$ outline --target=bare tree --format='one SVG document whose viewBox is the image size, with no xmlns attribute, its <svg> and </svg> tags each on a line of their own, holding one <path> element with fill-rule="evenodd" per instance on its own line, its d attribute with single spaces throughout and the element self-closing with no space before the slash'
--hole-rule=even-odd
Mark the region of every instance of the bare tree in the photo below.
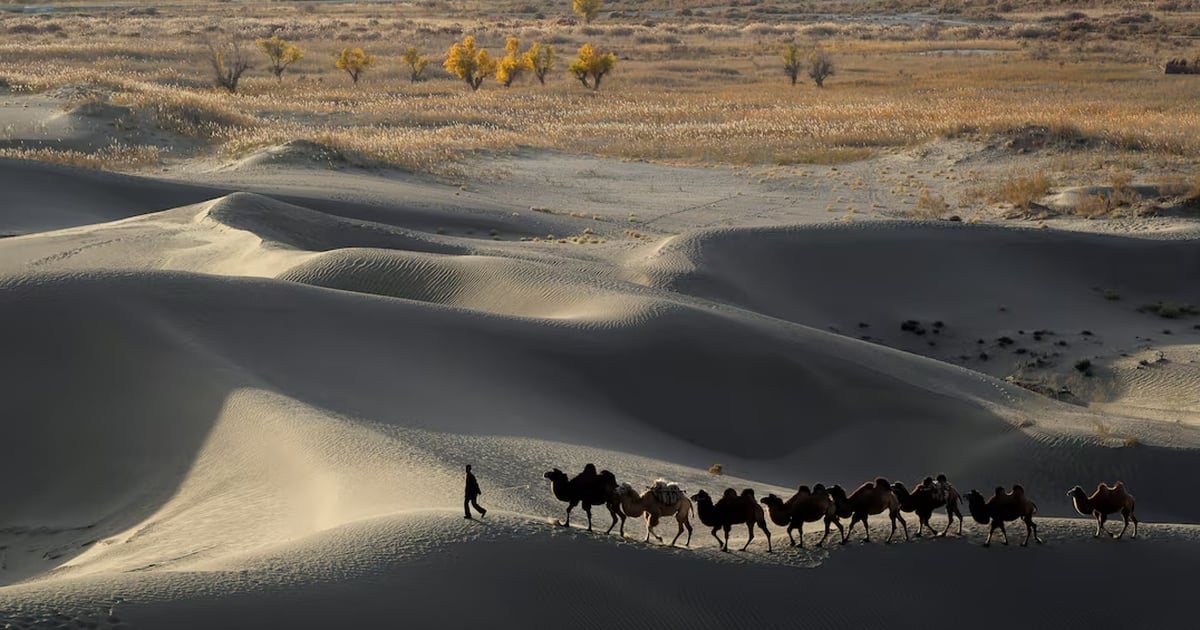
<svg viewBox="0 0 1200 630">
<path fill-rule="evenodd" d="M 812 51 L 809 58 L 809 76 L 815 83 L 818 88 L 823 87 L 824 80 L 834 74 L 834 65 L 832 59 L 828 53 L 818 48 Z"/>
<path fill-rule="evenodd" d="M 220 44 L 215 43 L 210 39 L 206 41 L 214 79 L 217 85 L 224 88 L 231 93 L 235 93 L 241 76 L 251 67 L 248 60 L 236 38 L 232 36 Z"/>
</svg>

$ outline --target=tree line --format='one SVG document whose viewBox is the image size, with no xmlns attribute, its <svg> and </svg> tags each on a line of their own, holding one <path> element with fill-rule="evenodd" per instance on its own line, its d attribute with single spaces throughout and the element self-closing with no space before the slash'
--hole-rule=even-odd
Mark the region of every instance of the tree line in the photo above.
<svg viewBox="0 0 1200 630">
<path fill-rule="evenodd" d="M 499 85 L 508 88 L 522 74 L 531 73 L 542 85 L 557 63 L 556 51 L 552 45 L 537 42 L 522 52 L 520 41 L 514 37 L 507 38 L 503 56 L 495 57 L 486 49 L 478 46 L 473 35 L 469 35 L 449 47 L 443 66 L 450 74 L 464 81 L 472 91 L 478 90 L 486 79 L 493 77 Z M 216 83 L 230 92 L 236 92 L 241 76 L 251 68 L 250 60 L 235 38 L 219 46 L 208 40 L 209 58 Z M 794 86 L 801 72 L 805 71 L 818 87 L 823 87 L 825 79 L 834 74 L 833 60 L 828 53 L 818 48 L 803 51 L 793 43 L 784 48 L 781 56 L 785 73 Z M 587 88 L 598 91 L 603 78 L 615 68 L 617 59 L 614 53 L 602 51 L 586 42 L 578 49 L 576 58 L 569 63 L 566 71 Z M 269 60 L 268 69 L 279 82 L 288 68 L 305 57 L 300 47 L 276 35 L 256 40 L 256 46 Z M 377 66 L 377 58 L 358 47 L 343 49 L 334 60 L 335 67 L 347 73 L 355 85 L 370 68 Z M 425 79 L 424 72 L 431 60 L 417 48 L 410 45 L 399 59 L 408 69 L 410 81 L 415 83 Z"/>
</svg>

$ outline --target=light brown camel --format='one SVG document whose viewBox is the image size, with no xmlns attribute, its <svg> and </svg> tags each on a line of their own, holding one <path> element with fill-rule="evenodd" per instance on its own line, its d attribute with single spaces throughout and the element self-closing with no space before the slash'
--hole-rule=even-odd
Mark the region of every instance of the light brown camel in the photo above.
<svg viewBox="0 0 1200 630">
<path fill-rule="evenodd" d="M 1132 520 L 1134 527 L 1132 538 L 1137 538 L 1138 520 L 1134 514 L 1135 499 L 1126 489 L 1122 481 L 1117 481 L 1115 485 L 1110 487 L 1102 483 L 1098 485 L 1094 493 L 1089 497 L 1078 484 L 1067 493 L 1073 500 L 1074 506 L 1081 515 L 1091 515 L 1097 520 L 1097 527 L 1094 537 L 1100 537 L 1101 531 L 1117 539 L 1121 538 Z M 1109 514 L 1120 513 L 1124 521 L 1124 526 L 1118 534 L 1111 534 L 1104 525 Z"/>
<path fill-rule="evenodd" d="M 672 547 L 686 528 L 687 534 L 685 546 L 690 546 L 690 540 L 693 530 L 690 520 L 692 503 L 680 488 L 675 484 L 657 480 L 654 485 L 639 495 L 629 483 L 622 483 L 617 492 L 624 514 L 629 517 L 637 517 L 644 516 L 647 530 L 645 543 L 652 534 L 660 543 L 664 541 L 654 530 L 663 516 L 674 516 L 678 526 L 677 534 L 670 543 Z"/>
<path fill-rule="evenodd" d="M 899 500 L 887 479 L 878 477 L 874 482 L 867 482 L 863 484 L 847 497 L 844 490 L 836 485 L 830 488 L 830 494 L 834 500 L 838 517 L 851 516 L 851 522 L 842 539 L 841 544 L 846 544 L 856 524 L 861 521 L 866 533 L 865 542 L 870 542 L 869 526 L 867 520 L 868 516 L 887 512 L 891 522 L 891 531 L 885 543 L 890 544 L 896 530 L 896 522 L 899 521 L 903 527 L 905 541 L 909 539 L 907 524 L 901 513 Z"/>
<path fill-rule="evenodd" d="M 989 535 L 982 546 L 988 547 L 994 531 L 998 528 L 1004 537 L 1004 545 L 1008 544 L 1004 522 L 1020 519 L 1025 523 L 1028 532 L 1020 546 L 1027 546 L 1031 535 L 1039 545 L 1044 542 L 1036 534 L 1037 526 L 1032 519 L 1037 510 L 1036 505 L 1026 497 L 1023 487 L 1019 485 L 1013 485 L 1011 492 L 1006 493 L 1003 487 L 997 487 L 992 497 L 986 501 L 979 492 L 972 490 L 966 495 L 969 510 L 975 521 L 981 524 L 990 524 Z"/>
<path fill-rule="evenodd" d="M 610 533 L 619 519 L 621 524 L 620 533 L 623 537 L 625 516 L 621 511 L 616 492 L 618 486 L 614 474 L 606 470 L 596 471 L 594 464 L 588 463 L 580 474 L 569 479 L 566 474 L 556 468 L 542 475 L 551 482 L 552 494 L 561 501 L 568 503 L 565 522 L 554 521 L 560 526 L 569 527 L 570 511 L 578 504 L 582 504 L 588 519 L 588 531 L 592 531 L 592 519 L 591 506 L 596 505 L 606 505 L 613 520 L 605 534 Z"/>
<path fill-rule="evenodd" d="M 702 490 L 690 498 L 695 504 L 698 517 L 704 525 L 711 527 L 711 533 L 718 541 L 723 551 L 728 552 L 728 538 L 733 524 L 747 524 L 749 537 L 741 551 L 745 551 L 754 537 L 755 524 L 766 534 L 768 545 L 768 553 L 772 552 L 771 535 L 767 527 L 763 509 L 755 499 L 753 489 L 745 489 L 740 496 L 730 487 L 725 490 L 721 499 L 715 505 L 707 493 Z M 716 534 L 720 528 L 725 532 L 724 541 Z"/>
<path fill-rule="evenodd" d="M 799 485 L 796 494 L 786 501 L 771 493 L 760 502 L 767 506 L 768 513 L 773 523 L 780 526 L 785 526 L 792 546 L 796 546 L 796 541 L 792 534 L 793 528 L 800 531 L 800 547 L 804 547 L 803 523 L 824 520 L 824 534 L 817 545 L 821 547 L 830 533 L 830 523 L 837 526 L 840 539 L 845 533 L 838 517 L 835 504 L 827 489 L 823 485 L 818 483 L 811 490 L 805 485 Z"/>
</svg>

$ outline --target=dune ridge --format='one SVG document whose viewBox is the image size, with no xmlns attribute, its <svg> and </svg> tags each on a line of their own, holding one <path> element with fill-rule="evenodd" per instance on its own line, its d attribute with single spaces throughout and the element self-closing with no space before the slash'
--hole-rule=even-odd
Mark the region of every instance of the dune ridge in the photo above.
<svg viewBox="0 0 1200 630">
<path fill-rule="evenodd" d="M 1139 570 L 1195 554 L 1200 509 L 1180 499 L 1200 458 L 1200 427 L 1054 401 L 976 368 L 942 360 L 938 352 L 884 338 L 906 318 L 945 321 L 938 344 L 970 343 L 1016 328 L 1094 327 L 1112 345 L 1162 324 L 1129 304 L 1144 299 L 1194 300 L 1195 243 L 964 226 L 892 223 L 852 228 L 822 226 L 696 231 L 645 243 L 565 247 L 448 235 L 404 225 L 403 199 L 341 214 L 298 204 L 302 195 L 218 192 L 198 200 L 183 188 L 175 208 L 138 207 L 117 220 L 0 240 L 0 330 L 8 331 L 0 380 L 9 385 L 5 439 L 21 447 L 0 460 L 0 479 L 23 481 L 0 492 L 0 615 L 26 626 L 45 619 L 69 628 L 108 623 L 94 612 L 118 596 L 117 616 L 138 627 L 303 627 L 396 620 L 395 601 L 404 602 L 408 622 L 434 623 L 465 574 L 484 580 L 480 600 L 502 624 L 516 623 L 541 601 L 548 615 L 575 616 L 595 624 L 719 627 L 783 627 L 798 583 L 837 604 L 811 624 L 910 625 L 884 612 L 934 588 L 962 596 L 947 611 L 965 616 L 1018 575 L 1042 589 L 1121 563 Z M 745 487 L 787 495 L 797 482 L 856 484 L 884 473 L 906 483 L 943 470 L 962 490 L 1022 482 L 1036 499 L 1049 546 L 981 552 L 974 538 L 803 551 L 723 556 L 699 523 L 690 550 L 632 543 L 643 525 L 630 518 L 625 540 L 552 527 L 564 506 L 551 496 L 540 474 L 554 466 L 575 471 L 593 461 L 635 485 L 666 476 L 687 489 Z M 1148 540 L 1110 545 L 1089 539 L 1090 524 L 1072 514 L 1066 488 L 1122 477 L 1137 495 Z M 871 609 L 856 606 L 860 575 L 886 561 L 915 576 Z M 456 513 L 463 462 L 473 462 L 484 484 L 487 519 L 467 523 Z M 1130 596 L 1139 607 L 1161 606 L 1182 589 L 1167 570 Z M 941 562 L 949 575 L 997 567 L 975 585 L 948 585 L 924 566 Z M 772 602 L 735 616 L 724 603 L 730 594 Z M 663 594 L 669 605 L 650 597 L 610 612 L 632 592 Z M 1096 284 L 1130 295 L 1119 304 L 1096 296 Z M 117 196 L 133 179 L 95 178 Z M 715 462 L 729 472 L 717 478 L 706 471 Z M 1047 612 L 1047 619 L 1098 619 Z M 478 232 L 499 215 L 482 212 Z"/>
</svg>

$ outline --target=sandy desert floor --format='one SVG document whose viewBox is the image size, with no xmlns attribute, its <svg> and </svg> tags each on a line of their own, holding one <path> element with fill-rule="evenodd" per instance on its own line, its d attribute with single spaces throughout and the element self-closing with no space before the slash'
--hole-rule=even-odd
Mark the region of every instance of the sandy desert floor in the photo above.
<svg viewBox="0 0 1200 630">
<path fill-rule="evenodd" d="M 517 627 L 559 622 L 574 627 L 779 628 L 912 627 L 1169 627 L 1184 624 L 1191 568 L 1200 558 L 1200 509 L 1183 496 L 1200 464 L 1200 316 L 1164 318 L 1139 306 L 1200 304 L 1200 222 L 1184 216 L 1011 222 L 985 213 L 965 222 L 903 220 L 914 200 L 899 179 L 1012 167 L 1018 156 L 998 157 L 966 141 L 945 141 L 849 164 L 782 169 L 677 167 L 541 151 L 483 157 L 463 180 L 290 161 L 286 147 L 235 161 L 175 163 L 152 173 L 125 175 L 0 159 L 0 311 L 5 455 L 0 464 L 0 615 L 10 628 Z M 687 548 L 642 543 L 643 524 L 631 518 L 624 537 L 552 525 L 562 512 L 541 474 L 555 466 L 574 473 L 591 461 L 637 486 L 665 476 L 691 491 L 736 487 L 787 495 L 799 483 L 856 484 L 880 475 L 910 483 L 942 470 L 963 490 L 1022 483 L 1037 501 L 1044 546 L 982 548 L 983 527 L 968 522 L 962 537 L 882 544 L 882 519 L 873 520 L 874 542 L 841 546 L 791 548 L 777 526 L 770 555 L 760 537 L 747 552 L 723 554 L 701 523 Z M 1071 486 L 1123 479 L 1138 498 L 1139 540 L 1095 540 L 1064 494 Z M 3 111 L 8 128 L 48 134 L 61 106 L 29 101 Z M 473 463 L 483 486 L 487 519 L 464 521 L 458 512 L 463 463 Z M 89 131 L 68 124 L 52 133 L 86 144 Z"/>
</svg>

